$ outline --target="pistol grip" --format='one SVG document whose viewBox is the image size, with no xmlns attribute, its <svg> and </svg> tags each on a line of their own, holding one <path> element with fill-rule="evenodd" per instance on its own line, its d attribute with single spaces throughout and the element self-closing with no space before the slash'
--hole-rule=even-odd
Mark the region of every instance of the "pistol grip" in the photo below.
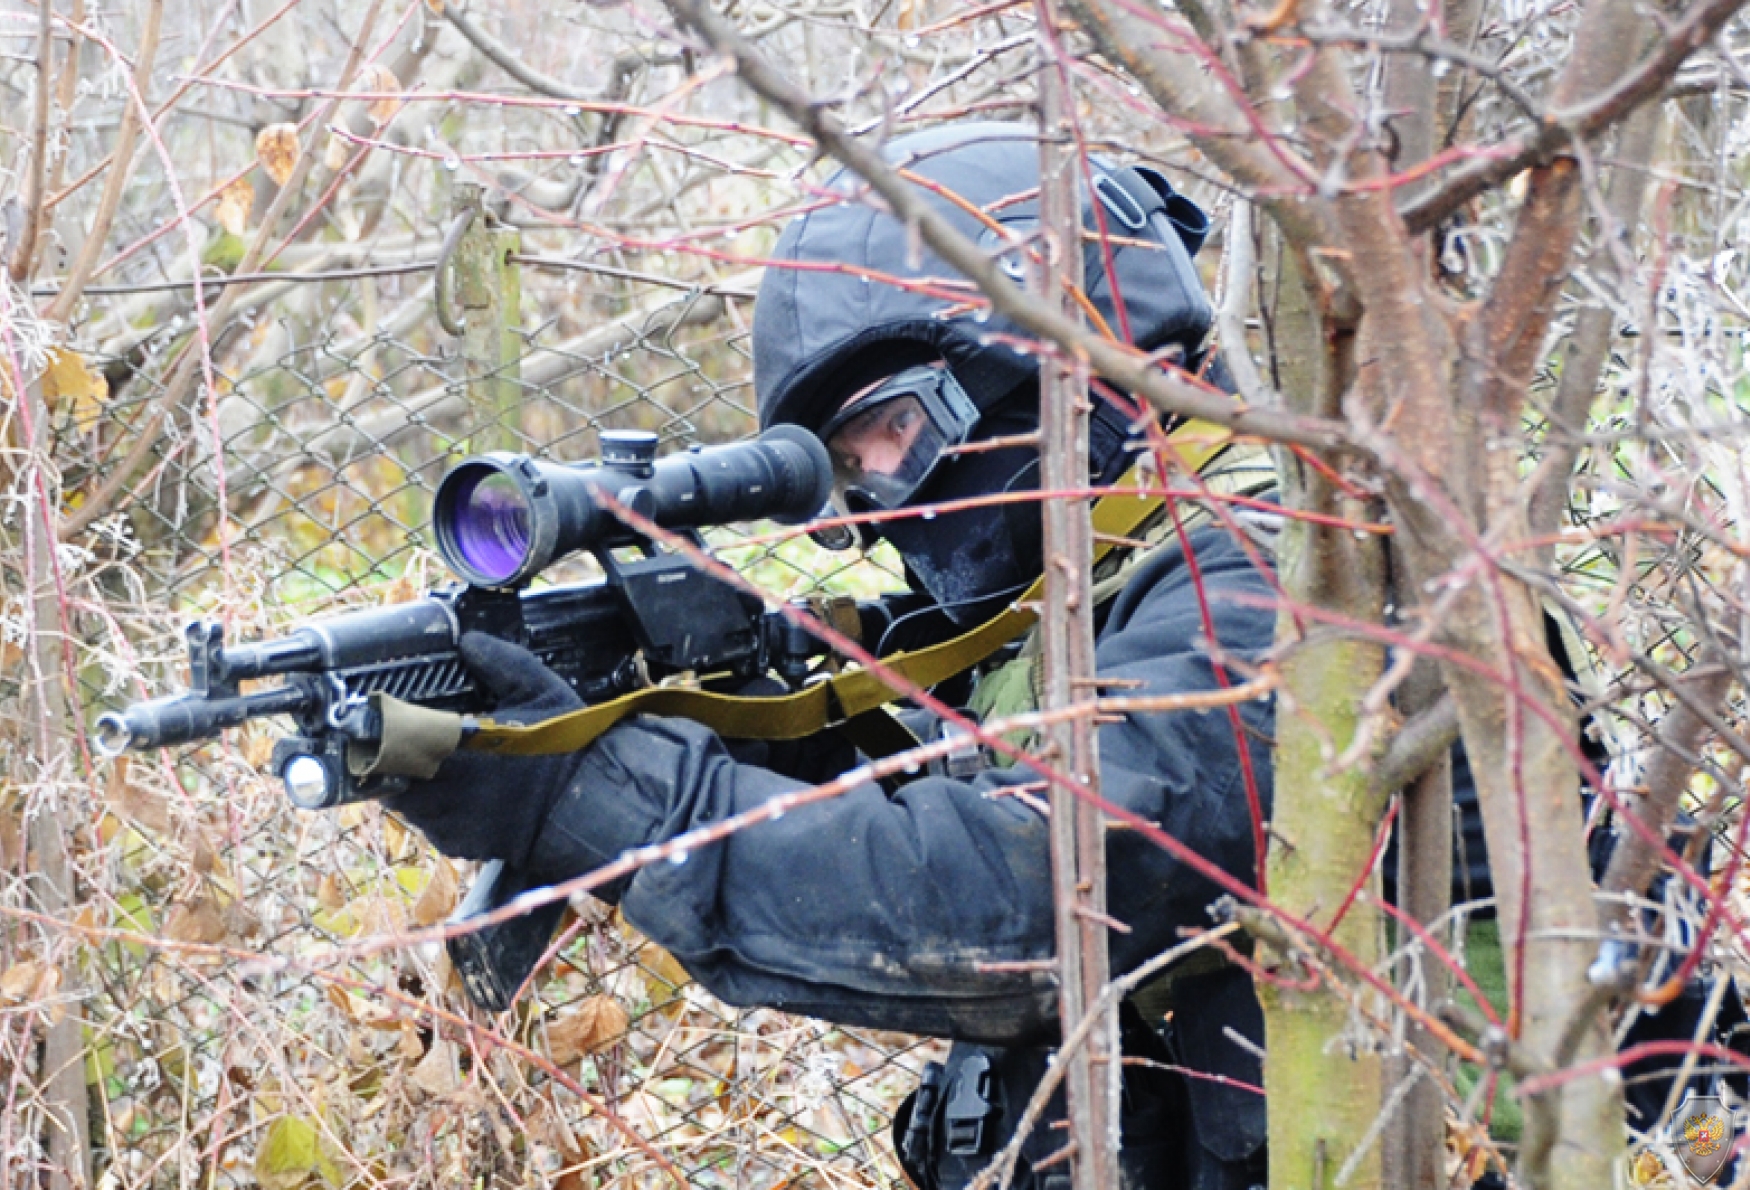
<svg viewBox="0 0 1750 1190">
<path fill-rule="evenodd" d="M 562 917 L 567 903 L 561 899 L 515 917 L 446 939 L 447 950 L 471 1001 L 488 1012 L 503 1012 L 510 1008 L 518 991 L 546 949 Z M 536 886 L 524 873 L 511 870 L 501 859 L 486 863 L 464 899 L 445 924 L 458 925 L 491 913 Z"/>
</svg>

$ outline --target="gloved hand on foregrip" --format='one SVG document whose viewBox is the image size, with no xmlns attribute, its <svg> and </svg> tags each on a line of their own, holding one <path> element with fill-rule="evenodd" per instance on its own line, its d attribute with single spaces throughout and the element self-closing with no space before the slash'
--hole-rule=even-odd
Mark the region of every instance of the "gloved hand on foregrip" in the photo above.
<svg viewBox="0 0 1750 1190">
<path fill-rule="evenodd" d="M 422 831 L 435 848 L 452 857 L 473 860 L 502 859 L 515 868 L 522 868 L 551 808 L 581 765 L 584 752 L 530 757 L 508 757 L 461 749 L 446 759 L 434 778 L 413 784 L 406 792 L 384 799 L 385 807 Z M 537 723 L 583 706 L 577 694 L 530 651 L 483 633 L 464 633 L 459 643 L 460 659 L 469 672 L 497 701 L 491 718 L 515 724 Z"/>
</svg>

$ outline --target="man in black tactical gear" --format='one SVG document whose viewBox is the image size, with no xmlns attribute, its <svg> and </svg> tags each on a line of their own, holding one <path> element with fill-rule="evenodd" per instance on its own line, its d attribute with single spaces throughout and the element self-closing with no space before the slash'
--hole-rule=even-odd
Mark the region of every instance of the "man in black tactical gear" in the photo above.
<svg viewBox="0 0 1750 1190">
<path fill-rule="evenodd" d="M 896 1120 L 895 1142 L 911 1179 L 930 1190 L 963 1187 L 1007 1139 L 1044 1067 L 1057 1031 L 1054 978 L 1040 964 L 1055 950 L 1047 830 L 1026 770 L 972 754 L 890 790 L 872 782 L 698 850 L 684 863 L 649 866 L 599 891 L 713 993 L 732 1004 L 770 1006 L 842 1023 L 950 1037 L 958 1044 Z M 789 224 L 756 303 L 753 360 L 761 426 L 794 423 L 818 433 L 833 455 L 839 504 L 851 512 L 893 512 L 1037 486 L 1038 366 L 1016 328 L 951 299 L 964 284 L 842 173 L 827 185 L 832 200 Z M 557 882 L 851 768 L 856 752 L 834 732 L 788 747 L 725 741 L 694 722 L 645 718 L 621 723 L 581 754 L 525 760 L 458 753 L 433 780 L 390 802 L 450 855 L 503 859 L 541 883 Z M 1125 1051 L 1152 1061 L 1127 1067 L 1123 1119 L 1126 1186 L 1241 1190 L 1264 1182 L 1260 1011 L 1246 974 L 1205 953 L 1185 969 L 1170 970 L 1126 1004 Z M 1255 658 L 1271 645 L 1273 620 L 1258 547 L 1207 523 L 1183 535 L 1151 528 L 1100 586 L 1097 671 L 1137 695 L 1216 689 L 1211 656 Z M 1135 714 L 1099 729 L 1103 793 L 1244 882 L 1254 879 L 1252 804 L 1268 813 L 1270 707 L 1253 702 L 1238 713 Z M 1083 204 L 1088 236 L 1084 288 L 1103 319 L 1142 349 L 1197 365 L 1212 313 L 1191 262 L 1207 226 L 1201 212 L 1156 173 L 1094 161 Z M 880 651 L 946 638 L 1002 610 L 1041 572 L 1039 508 L 1025 501 L 877 524 L 904 560 L 911 585 Z M 885 156 L 958 198 L 928 197 L 964 233 L 1002 250 L 992 219 L 1023 240 L 1037 222 L 1038 145 L 1028 126 L 961 123 L 897 138 Z M 1112 831 L 1108 853 L 1113 973 L 1130 970 L 1208 924 L 1217 886 L 1135 831 Z M 528 653 L 485 637 L 466 638 L 463 657 L 500 699 L 499 717 L 533 722 L 576 706 L 575 696 Z M 1141 435 L 1132 410 L 1095 400 L 1089 466 L 1095 484 L 1111 484 L 1135 464 Z M 1031 688 L 1028 644 L 1014 660 L 946 693 L 987 714 L 1024 709 Z M 1067 1186 L 1068 1162 L 1032 1168 L 1064 1143 L 1062 1131 L 1041 1126 L 1026 1142 L 1018 1186 Z M 1018 254 L 999 258 L 1019 276 Z"/>
</svg>

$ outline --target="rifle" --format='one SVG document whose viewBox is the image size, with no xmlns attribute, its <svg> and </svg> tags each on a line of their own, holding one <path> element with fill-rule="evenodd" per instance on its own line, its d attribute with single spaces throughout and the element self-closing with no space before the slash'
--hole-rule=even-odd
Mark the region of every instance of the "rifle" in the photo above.
<svg viewBox="0 0 1750 1190">
<path fill-rule="evenodd" d="M 695 541 L 701 527 L 768 518 L 797 524 L 817 516 L 831 491 L 831 461 L 818 439 L 795 427 L 779 426 L 756 440 L 655 458 L 656 436 L 640 432 L 603 432 L 599 465 L 571 466 L 501 452 L 465 459 L 442 479 L 433 502 L 433 524 L 441 555 L 464 583 L 440 588 L 414 601 L 317 619 L 279 639 L 227 646 L 220 623 L 196 621 L 186 627 L 191 689 L 99 716 L 93 738 L 103 754 L 199 742 L 256 717 L 287 716 L 296 732 L 276 742 L 272 763 L 294 805 L 319 809 L 403 792 L 414 780 L 434 775 L 439 757 L 409 755 L 390 741 L 417 732 L 419 710 L 450 712 L 465 726 L 493 707 L 459 661 L 458 642 L 465 632 L 482 631 L 526 647 L 573 688 L 587 707 L 677 674 L 705 674 L 722 687 L 773 673 L 795 690 L 826 648 L 762 602 L 630 531 L 598 502 L 598 492 Z M 504 1010 L 545 947 L 565 907 L 560 901 L 504 922 L 450 938 L 448 949 L 472 999 L 492 1012 Z M 527 880 L 498 862 L 488 864 L 450 922 L 462 922 L 497 909 L 527 890 Z M 559 557 L 580 549 L 592 551 L 607 575 L 602 582 L 531 590 L 525 585 Z M 275 677 L 281 685 L 244 691 L 241 683 Z M 413 728 L 385 732 L 385 717 L 414 722 Z M 880 617 L 878 604 L 860 613 Z"/>
</svg>

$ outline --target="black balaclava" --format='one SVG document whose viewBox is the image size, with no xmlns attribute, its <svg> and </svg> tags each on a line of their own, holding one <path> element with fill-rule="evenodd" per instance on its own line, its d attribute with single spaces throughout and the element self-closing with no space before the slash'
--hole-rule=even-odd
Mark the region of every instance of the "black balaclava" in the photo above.
<svg viewBox="0 0 1750 1190">
<path fill-rule="evenodd" d="M 1039 501 L 1027 500 L 883 522 L 876 531 L 899 551 L 915 584 L 929 594 L 955 625 L 967 627 L 992 616 L 1043 572 L 1042 513 Z M 966 454 L 945 462 L 907 504 L 912 509 L 994 494 L 1038 491 L 1039 482 L 1038 452 L 1033 446 L 1009 446 Z M 1090 424 L 1090 475 L 1095 485 L 1112 482 L 1126 470 L 1132 457 L 1123 416 L 1101 401 Z M 974 443 L 1033 433 L 1039 428 L 1038 385 L 1029 381 L 983 414 L 971 438 Z"/>
</svg>

